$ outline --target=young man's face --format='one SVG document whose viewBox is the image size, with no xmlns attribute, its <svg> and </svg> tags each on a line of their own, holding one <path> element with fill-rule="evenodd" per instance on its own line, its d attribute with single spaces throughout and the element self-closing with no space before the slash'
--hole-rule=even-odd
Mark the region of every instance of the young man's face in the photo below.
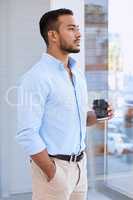
<svg viewBox="0 0 133 200">
<path fill-rule="evenodd" d="M 74 16 L 70 15 L 62 15 L 64 16 L 60 16 L 58 20 L 59 22 L 58 37 L 57 44 L 60 49 L 61 50 L 67 53 L 78 53 L 80 50 L 80 37 L 81 37 L 80 33 L 79 28 L 76 24 Z"/>
</svg>

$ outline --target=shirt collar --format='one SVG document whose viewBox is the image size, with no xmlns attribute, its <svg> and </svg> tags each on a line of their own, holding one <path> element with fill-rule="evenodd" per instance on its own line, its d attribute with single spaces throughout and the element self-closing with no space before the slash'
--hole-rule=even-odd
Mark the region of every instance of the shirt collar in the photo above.
<svg viewBox="0 0 133 200">
<path fill-rule="evenodd" d="M 42 58 L 43 58 L 51 62 L 55 65 L 59 67 L 60 69 L 64 69 L 64 64 L 58 59 L 51 55 L 47 53 L 43 53 Z M 68 60 L 70 68 L 73 69 L 77 64 L 76 60 L 71 57 L 69 57 L 69 62 Z"/>
</svg>

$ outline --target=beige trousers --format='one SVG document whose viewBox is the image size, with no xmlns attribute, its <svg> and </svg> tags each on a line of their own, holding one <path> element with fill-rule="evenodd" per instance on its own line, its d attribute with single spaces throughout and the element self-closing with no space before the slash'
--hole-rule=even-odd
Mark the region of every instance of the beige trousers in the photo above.
<svg viewBox="0 0 133 200">
<path fill-rule="evenodd" d="M 46 176 L 42 171 L 33 161 L 31 162 L 32 176 L 32 200 L 86 200 L 87 198 L 87 174 L 86 157 L 86 153 L 81 161 L 77 162 L 70 162 L 54 158 L 55 163 L 56 167 L 56 171 L 55 175 L 51 181 L 49 182 L 47 181 Z"/>
</svg>

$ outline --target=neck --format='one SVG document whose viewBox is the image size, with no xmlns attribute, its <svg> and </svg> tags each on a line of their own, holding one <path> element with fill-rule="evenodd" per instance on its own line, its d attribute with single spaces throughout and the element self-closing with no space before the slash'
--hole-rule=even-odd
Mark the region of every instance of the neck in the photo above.
<svg viewBox="0 0 133 200">
<path fill-rule="evenodd" d="M 48 48 L 47 51 L 47 53 L 51 55 L 62 62 L 63 63 L 65 68 L 68 68 L 68 62 L 69 54 L 67 53 L 65 53 L 59 50 L 60 49 L 54 49 L 56 48 L 52 49 L 54 48 Z"/>
</svg>

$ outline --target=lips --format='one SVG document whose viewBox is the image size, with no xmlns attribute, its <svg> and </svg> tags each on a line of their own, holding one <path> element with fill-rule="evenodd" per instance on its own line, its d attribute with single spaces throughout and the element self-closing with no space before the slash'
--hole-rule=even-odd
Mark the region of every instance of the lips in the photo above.
<svg viewBox="0 0 133 200">
<path fill-rule="evenodd" d="M 79 45 L 80 44 L 80 40 L 76 40 L 75 43 Z"/>
</svg>

